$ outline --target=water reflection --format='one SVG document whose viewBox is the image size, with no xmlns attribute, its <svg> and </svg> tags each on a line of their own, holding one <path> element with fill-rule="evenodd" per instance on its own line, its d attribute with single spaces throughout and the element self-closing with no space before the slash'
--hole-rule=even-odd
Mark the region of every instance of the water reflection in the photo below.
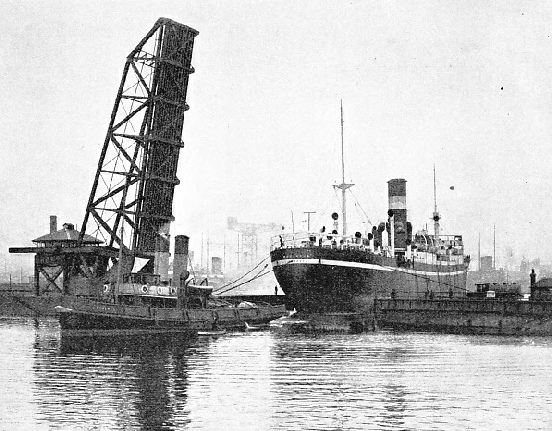
<svg viewBox="0 0 552 431">
<path fill-rule="evenodd" d="M 384 397 L 383 402 L 384 410 L 381 421 L 384 424 L 388 425 L 392 429 L 404 429 L 405 425 L 405 411 L 407 410 L 406 401 L 407 394 L 404 386 L 402 385 L 389 384 L 383 387 L 383 391 Z"/>
<path fill-rule="evenodd" d="M 552 340 L 540 338 L 514 338 L 383 332 L 353 335 L 285 335 L 268 332 L 228 334 L 216 339 L 198 339 L 146 337 L 142 340 L 123 338 L 62 340 L 56 322 L 0 322 L 0 336 L 4 349 L 0 350 L 0 376 L 9 395 L 0 398 L 0 429 L 144 429 L 178 430 L 183 429 L 275 430 L 304 429 L 392 430 L 442 429 L 551 429 L 552 419 L 542 416 L 552 402 L 548 364 L 552 361 Z"/>
<path fill-rule="evenodd" d="M 191 353 L 189 341 L 185 338 L 165 337 L 142 337 L 138 340 L 124 337 L 108 337 L 96 339 L 60 338 L 56 332 L 40 331 L 36 334 L 34 365 L 36 389 L 35 397 L 39 410 L 39 419 L 50 424 L 75 425 L 84 423 L 91 427 L 108 428 L 126 428 L 130 423 L 141 429 L 172 429 L 186 425 L 189 421 L 185 407 L 187 402 L 188 358 Z"/>
<path fill-rule="evenodd" d="M 357 336 L 295 336 L 277 337 L 272 352 L 274 359 L 274 384 L 281 404 L 276 412 L 284 417 L 286 426 L 297 427 L 307 419 L 311 429 L 405 429 L 405 418 L 409 415 L 408 410 L 413 407 L 413 401 L 420 395 L 413 391 L 407 391 L 405 385 L 401 383 L 401 368 L 415 357 L 420 357 L 420 346 L 397 345 L 381 334 L 364 334 Z M 285 411 L 294 411 L 294 417 L 285 416 Z"/>
</svg>

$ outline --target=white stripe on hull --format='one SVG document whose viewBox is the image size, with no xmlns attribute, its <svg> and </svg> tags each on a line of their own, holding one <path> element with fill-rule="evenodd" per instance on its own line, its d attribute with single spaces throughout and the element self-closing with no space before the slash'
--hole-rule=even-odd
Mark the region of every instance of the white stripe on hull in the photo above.
<svg viewBox="0 0 552 431">
<path fill-rule="evenodd" d="M 272 262 L 272 266 L 275 267 L 284 265 L 297 264 L 323 265 L 330 266 L 336 266 L 356 268 L 390 272 L 394 271 L 427 276 L 439 276 L 460 275 L 465 273 L 465 270 L 453 271 L 422 271 L 406 268 L 391 267 L 373 264 L 337 260 L 319 259 L 309 258 L 311 259 L 284 259 Z"/>
</svg>

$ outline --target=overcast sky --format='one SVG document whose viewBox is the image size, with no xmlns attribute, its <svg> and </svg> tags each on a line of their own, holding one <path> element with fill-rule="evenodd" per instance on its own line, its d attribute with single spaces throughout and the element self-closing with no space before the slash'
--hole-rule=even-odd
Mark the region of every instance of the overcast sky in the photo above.
<svg viewBox="0 0 552 431">
<path fill-rule="evenodd" d="M 480 234 L 482 254 L 492 254 L 495 225 L 498 265 L 504 265 L 508 247 L 518 261 L 522 257 L 550 262 L 552 198 L 551 92 L 552 58 L 552 2 L 517 1 L 210 1 L 106 2 L 0 1 L 0 123 L 3 153 L 0 159 L 0 254 L 9 266 L 31 261 L 8 255 L 7 247 L 29 245 L 31 240 L 48 232 L 51 213 L 80 228 L 126 57 L 161 15 L 199 30 L 192 61 L 197 72 L 190 79 L 183 137 L 186 146 L 181 153 L 172 234 L 204 235 L 219 235 L 230 215 L 243 222 L 280 223 L 291 229 L 292 214 L 297 231 L 306 211 L 316 211 L 311 226 L 330 225 L 329 213 L 340 209 L 331 185 L 341 180 L 340 99 L 344 107 L 346 180 L 355 183 L 349 209 L 350 231 L 361 229 L 357 200 L 373 225 L 385 219 L 388 179 L 406 178 L 408 215 L 416 230 L 430 224 L 433 207 L 433 165 L 437 173 L 437 203 L 442 216 L 442 233 L 463 234 L 468 252 L 476 256 Z"/>
</svg>

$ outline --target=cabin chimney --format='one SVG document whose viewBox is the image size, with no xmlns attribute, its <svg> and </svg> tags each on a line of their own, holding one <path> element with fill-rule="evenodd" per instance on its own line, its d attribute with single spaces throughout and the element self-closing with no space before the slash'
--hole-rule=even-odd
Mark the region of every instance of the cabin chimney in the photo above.
<svg viewBox="0 0 552 431">
<path fill-rule="evenodd" d="M 50 233 L 53 233 L 57 231 L 57 216 L 53 215 L 50 215 Z"/>
<path fill-rule="evenodd" d="M 406 180 L 402 179 L 393 179 L 388 182 L 388 188 L 389 210 L 390 227 L 392 233 L 393 243 L 391 246 L 396 250 L 400 250 L 404 251 L 406 249 L 407 231 L 406 189 Z"/>
<path fill-rule="evenodd" d="M 187 272 L 188 253 L 189 243 L 189 237 L 184 235 L 176 235 L 175 238 L 174 250 L 173 271 L 173 285 L 180 286 L 180 282 L 181 276 Z"/>
</svg>

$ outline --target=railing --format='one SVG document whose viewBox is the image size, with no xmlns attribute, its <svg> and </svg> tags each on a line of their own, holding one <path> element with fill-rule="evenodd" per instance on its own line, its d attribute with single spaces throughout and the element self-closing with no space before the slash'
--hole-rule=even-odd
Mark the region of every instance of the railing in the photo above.
<svg viewBox="0 0 552 431">
<path fill-rule="evenodd" d="M 366 238 L 357 238 L 353 236 L 345 236 L 338 234 L 314 233 L 300 232 L 302 233 L 284 234 L 279 235 L 271 238 L 271 250 L 286 248 L 301 248 L 318 247 L 344 249 L 358 249 L 370 251 L 370 241 Z"/>
<path fill-rule="evenodd" d="M 331 248 L 341 250 L 360 250 L 389 257 L 393 256 L 392 248 L 388 246 L 374 248 L 373 242 L 365 238 L 357 238 L 353 236 L 345 236 L 338 234 L 328 234 L 301 232 L 300 233 L 282 234 L 271 238 L 271 251 L 279 249 L 292 248 L 310 248 L 314 247 Z M 432 247 L 428 248 L 420 247 L 412 251 L 412 257 L 416 262 L 439 265 L 449 265 L 460 264 L 464 262 L 463 247 L 456 246 L 449 250 Z M 446 240 L 455 236 L 442 236 Z"/>
</svg>

